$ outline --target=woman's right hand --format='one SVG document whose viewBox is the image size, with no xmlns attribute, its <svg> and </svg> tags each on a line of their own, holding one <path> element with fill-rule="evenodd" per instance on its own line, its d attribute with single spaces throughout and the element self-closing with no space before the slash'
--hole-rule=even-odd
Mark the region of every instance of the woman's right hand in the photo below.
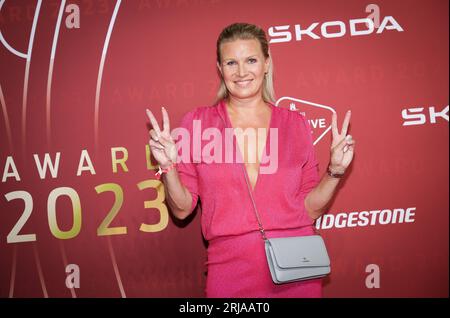
<svg viewBox="0 0 450 318">
<path fill-rule="evenodd" d="M 168 168 L 172 163 L 176 163 L 177 159 L 177 152 L 176 145 L 170 134 L 170 123 L 168 114 L 166 109 L 162 106 L 163 122 L 163 130 L 161 130 L 159 126 L 157 121 L 151 111 L 147 109 L 146 111 L 151 123 L 153 128 L 149 131 L 150 137 L 149 143 L 151 152 L 153 156 L 156 160 L 162 169 Z"/>
</svg>

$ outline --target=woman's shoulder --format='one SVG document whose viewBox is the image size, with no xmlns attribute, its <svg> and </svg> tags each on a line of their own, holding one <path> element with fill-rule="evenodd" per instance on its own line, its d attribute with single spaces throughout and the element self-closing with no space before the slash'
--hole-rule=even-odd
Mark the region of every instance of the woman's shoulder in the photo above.
<svg viewBox="0 0 450 318">
<path fill-rule="evenodd" d="M 192 119 L 198 119 L 207 116 L 211 115 L 215 115 L 217 112 L 217 105 L 210 105 L 208 106 L 199 106 L 186 112 L 184 116 L 182 117 L 188 117 Z"/>
<path fill-rule="evenodd" d="M 215 104 L 217 105 L 199 106 L 189 111 L 188 113 L 191 113 L 193 117 L 200 117 L 209 115 L 214 114 L 217 112 L 217 106 L 219 105 Z"/>
<path fill-rule="evenodd" d="M 274 107 L 272 107 L 277 114 L 282 120 L 289 121 L 303 122 L 307 120 L 305 114 L 296 110 L 291 110 L 287 108 L 279 106 L 274 105 L 276 104 L 270 104 Z"/>
<path fill-rule="evenodd" d="M 214 104 L 214 105 L 203 106 L 199 106 L 186 112 L 182 117 L 181 121 L 182 125 L 185 124 L 190 123 L 195 120 L 199 120 L 206 121 L 217 117 L 218 113 L 218 104 Z"/>
</svg>

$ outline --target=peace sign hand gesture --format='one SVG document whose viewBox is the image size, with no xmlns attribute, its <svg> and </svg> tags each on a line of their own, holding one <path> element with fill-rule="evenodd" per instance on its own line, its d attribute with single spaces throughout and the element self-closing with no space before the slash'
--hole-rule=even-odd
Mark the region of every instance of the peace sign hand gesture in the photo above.
<svg viewBox="0 0 450 318">
<path fill-rule="evenodd" d="M 351 110 L 346 113 L 341 133 L 338 132 L 337 123 L 337 114 L 333 112 L 332 119 L 332 134 L 331 155 L 329 169 L 334 173 L 339 174 L 343 174 L 352 161 L 354 153 L 355 140 L 353 140 L 351 135 L 347 135 L 347 132 L 350 121 L 351 115 Z"/>
<path fill-rule="evenodd" d="M 163 130 L 161 130 L 156 119 L 151 111 L 147 109 L 146 111 L 148 118 L 149 118 L 153 128 L 149 132 L 151 137 L 149 141 L 151 152 L 153 156 L 156 160 L 162 169 L 166 169 L 168 167 L 177 160 L 177 152 L 176 145 L 170 134 L 170 123 L 168 114 L 166 109 L 162 106 L 163 122 Z"/>
</svg>

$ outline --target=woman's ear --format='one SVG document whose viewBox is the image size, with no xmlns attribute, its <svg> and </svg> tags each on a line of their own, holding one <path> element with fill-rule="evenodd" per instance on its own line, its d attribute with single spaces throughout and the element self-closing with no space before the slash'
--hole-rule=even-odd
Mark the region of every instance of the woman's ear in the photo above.
<svg viewBox="0 0 450 318">
<path fill-rule="evenodd" d="M 265 59 L 264 72 L 266 73 L 268 72 L 271 61 L 271 57 L 269 54 L 269 57 Z"/>
<path fill-rule="evenodd" d="M 216 63 L 217 65 L 218 70 L 222 77 L 223 77 L 222 69 L 220 64 L 219 63 L 219 62 Z"/>
<path fill-rule="evenodd" d="M 266 74 L 269 70 L 269 67 L 272 62 L 271 53 L 270 47 L 268 50 L 268 58 L 266 58 L 265 63 L 265 72 Z"/>
</svg>

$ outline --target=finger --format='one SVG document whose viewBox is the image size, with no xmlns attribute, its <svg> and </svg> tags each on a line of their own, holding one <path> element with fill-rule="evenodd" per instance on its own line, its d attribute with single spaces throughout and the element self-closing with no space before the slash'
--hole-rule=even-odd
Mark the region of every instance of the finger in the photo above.
<svg viewBox="0 0 450 318">
<path fill-rule="evenodd" d="M 345 140 L 347 145 L 353 144 L 357 141 L 354 140 L 352 135 L 348 135 L 344 138 Z"/>
<path fill-rule="evenodd" d="M 169 116 L 167 110 L 163 107 L 162 106 L 163 123 L 163 131 L 167 133 L 168 134 L 170 134 L 170 123 Z"/>
<path fill-rule="evenodd" d="M 169 146 L 173 143 L 172 141 L 168 139 L 163 136 L 160 136 L 158 141 L 165 147 Z"/>
<path fill-rule="evenodd" d="M 158 150 L 164 150 L 164 148 L 160 143 L 156 142 L 155 141 L 151 139 L 149 142 L 149 144 L 151 149 L 156 148 Z"/>
<path fill-rule="evenodd" d="M 347 144 L 348 139 L 346 138 L 342 138 L 341 142 L 340 140 L 339 142 L 336 146 L 337 149 L 341 149 L 345 147 Z"/>
<path fill-rule="evenodd" d="M 348 151 L 354 152 L 352 151 L 354 151 L 355 141 L 352 141 L 351 144 L 347 144 L 346 147 L 345 149 L 344 147 L 344 153 Z"/>
<path fill-rule="evenodd" d="M 149 132 L 150 135 L 152 140 L 155 140 L 153 141 L 158 142 L 160 139 L 160 135 L 159 138 L 155 130 L 153 129 L 152 128 Z"/>
<path fill-rule="evenodd" d="M 333 139 L 336 139 L 338 137 L 337 120 L 337 115 L 334 111 L 332 114 L 332 121 L 331 125 L 332 129 L 332 133 Z"/>
<path fill-rule="evenodd" d="M 353 145 L 357 142 L 356 141 L 352 139 L 353 140 L 350 140 L 346 142 L 348 146 L 349 145 Z"/>
<path fill-rule="evenodd" d="M 347 134 L 348 128 L 350 121 L 351 116 L 351 112 L 349 109 L 346 114 L 344 119 L 343 126 L 341 131 L 341 135 L 346 136 Z"/>
<path fill-rule="evenodd" d="M 158 136 L 162 133 L 161 132 L 160 128 L 156 119 L 151 111 L 147 109 L 146 111 L 152 125 L 154 130 L 155 130 Z"/>
<path fill-rule="evenodd" d="M 344 138 L 336 145 L 336 149 L 340 150 L 344 150 L 344 146 L 345 148 L 351 140 L 352 136 L 350 135 L 349 135 Z"/>
<path fill-rule="evenodd" d="M 354 152 L 354 148 L 352 144 L 351 146 L 348 146 L 348 148 L 346 152 Z"/>
</svg>

